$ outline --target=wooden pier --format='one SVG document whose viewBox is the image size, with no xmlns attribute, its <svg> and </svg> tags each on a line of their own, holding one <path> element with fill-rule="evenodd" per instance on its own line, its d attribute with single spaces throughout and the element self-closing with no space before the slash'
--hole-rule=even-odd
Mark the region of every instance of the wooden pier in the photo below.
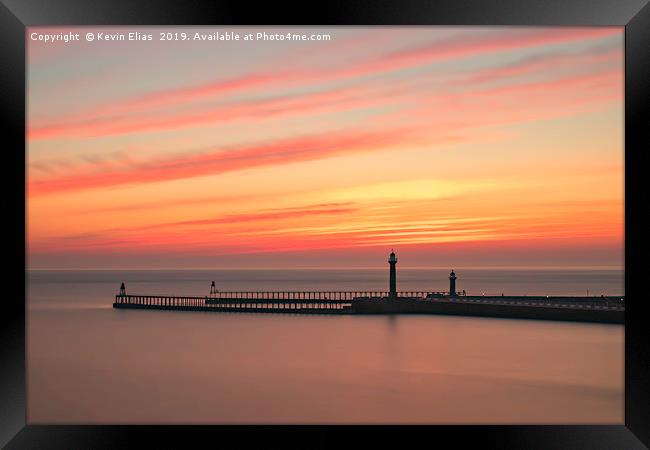
<svg viewBox="0 0 650 450">
<path fill-rule="evenodd" d="M 352 291 L 219 291 L 213 280 L 208 295 L 204 297 L 136 295 L 127 295 L 123 282 L 113 304 L 113 308 L 229 312 L 347 314 L 438 314 L 489 317 L 579 321 L 623 324 L 625 319 L 625 296 L 592 297 L 560 296 L 470 296 L 456 290 L 457 276 L 453 270 L 449 274 L 449 291 L 396 291 L 396 271 L 397 257 L 392 251 L 390 255 L 389 291 L 358 290 Z"/>
<path fill-rule="evenodd" d="M 203 297 L 140 295 L 127 294 L 122 290 L 115 298 L 114 308 L 135 309 L 150 309 L 200 311 L 242 312 L 289 313 L 319 313 L 336 314 L 353 312 L 352 307 L 354 299 L 378 299 L 388 297 L 389 292 L 381 291 L 235 291 L 217 292 Z M 438 295 L 442 293 L 430 292 L 409 291 L 397 293 L 400 297 L 409 298 L 423 298 L 429 295 Z"/>
<path fill-rule="evenodd" d="M 487 317 L 562 320 L 607 323 L 624 323 L 625 311 L 625 296 L 577 297 L 567 296 L 469 296 L 441 292 L 405 291 L 392 293 L 384 291 L 217 291 L 213 285 L 208 296 L 168 296 L 127 294 L 123 283 L 115 299 L 113 308 L 188 311 L 311 314 L 433 314 Z"/>
</svg>

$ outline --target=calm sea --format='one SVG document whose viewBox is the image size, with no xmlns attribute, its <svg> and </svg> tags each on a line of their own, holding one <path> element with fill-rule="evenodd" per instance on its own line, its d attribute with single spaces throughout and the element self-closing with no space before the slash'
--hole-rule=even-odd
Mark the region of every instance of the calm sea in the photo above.
<svg viewBox="0 0 650 450">
<path fill-rule="evenodd" d="M 346 316 L 115 310 L 110 306 L 122 280 L 130 293 L 172 295 L 207 295 L 212 279 L 221 290 L 387 290 L 387 270 L 299 270 L 29 271 L 27 328 L 28 370 L 28 422 L 33 423 L 510 423 L 623 423 L 624 326 L 612 325 L 440 316 Z M 625 293 L 622 270 L 457 270 L 457 288 L 470 294 L 617 295 Z M 447 270 L 399 269 L 398 290 L 446 290 Z"/>
</svg>

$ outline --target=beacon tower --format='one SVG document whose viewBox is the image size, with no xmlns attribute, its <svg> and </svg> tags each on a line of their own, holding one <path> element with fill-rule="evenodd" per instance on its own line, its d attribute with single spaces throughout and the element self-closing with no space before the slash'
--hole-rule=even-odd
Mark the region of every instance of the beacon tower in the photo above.
<svg viewBox="0 0 650 450">
<path fill-rule="evenodd" d="M 397 297 L 396 282 L 396 267 L 397 259 L 395 253 L 391 251 L 388 262 L 390 266 L 389 289 L 389 298 L 393 298 L 393 299 Z"/>
<path fill-rule="evenodd" d="M 449 277 L 450 283 L 449 295 L 453 297 L 457 295 L 456 292 L 456 276 L 453 270 L 452 270 Z"/>
</svg>

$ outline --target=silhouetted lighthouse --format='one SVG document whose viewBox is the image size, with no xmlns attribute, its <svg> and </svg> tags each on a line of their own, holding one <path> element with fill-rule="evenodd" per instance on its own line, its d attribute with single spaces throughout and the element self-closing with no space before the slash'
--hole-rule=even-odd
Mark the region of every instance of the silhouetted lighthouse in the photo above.
<svg viewBox="0 0 650 450">
<path fill-rule="evenodd" d="M 392 251 L 388 260 L 390 267 L 389 295 L 390 298 L 397 298 L 396 283 L 396 266 L 397 260 L 394 252 Z"/>
<path fill-rule="evenodd" d="M 453 270 L 452 268 L 452 270 L 449 277 L 450 283 L 449 295 L 452 296 L 456 296 L 456 285 L 455 287 L 456 281 L 456 276 Z"/>
</svg>

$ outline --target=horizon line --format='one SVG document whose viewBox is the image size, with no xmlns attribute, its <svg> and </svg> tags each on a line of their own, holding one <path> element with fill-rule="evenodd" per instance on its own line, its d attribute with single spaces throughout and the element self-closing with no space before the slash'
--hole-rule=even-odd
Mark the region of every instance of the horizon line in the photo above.
<svg viewBox="0 0 650 450">
<path fill-rule="evenodd" d="M 269 267 L 259 266 L 257 267 L 127 267 L 123 268 L 107 267 L 81 267 L 77 268 L 31 267 L 26 267 L 26 271 L 144 271 L 149 271 L 172 270 L 179 271 L 200 270 L 204 271 L 211 270 L 225 270 L 229 271 L 234 270 L 385 270 L 384 266 L 299 266 Z M 610 270 L 625 270 L 625 266 L 613 265 L 545 265 L 509 266 L 505 265 L 499 266 L 470 266 L 454 265 L 453 270 L 483 270 L 487 269 L 498 270 Z M 452 270 L 451 266 L 403 266 L 399 269 L 408 270 Z"/>
</svg>

